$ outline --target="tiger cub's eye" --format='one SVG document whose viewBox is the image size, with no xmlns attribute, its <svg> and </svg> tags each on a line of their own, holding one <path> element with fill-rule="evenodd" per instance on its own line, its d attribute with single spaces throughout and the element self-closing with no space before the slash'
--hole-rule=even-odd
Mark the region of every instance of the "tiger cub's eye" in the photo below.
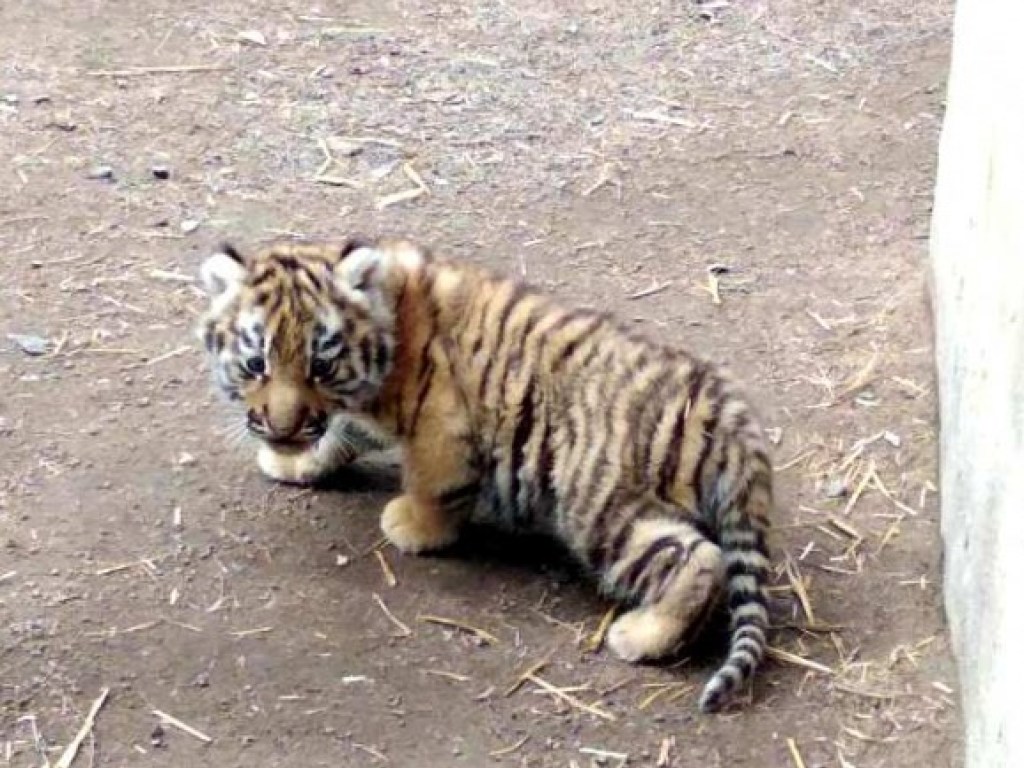
<svg viewBox="0 0 1024 768">
<path fill-rule="evenodd" d="M 315 379 L 321 379 L 325 377 L 330 373 L 332 366 L 331 362 L 323 358 L 314 358 L 311 363 L 310 368 L 310 374 Z"/>
<path fill-rule="evenodd" d="M 245 361 L 245 367 L 248 372 L 256 376 L 263 375 L 266 371 L 266 359 L 260 356 L 254 356 Z"/>
</svg>

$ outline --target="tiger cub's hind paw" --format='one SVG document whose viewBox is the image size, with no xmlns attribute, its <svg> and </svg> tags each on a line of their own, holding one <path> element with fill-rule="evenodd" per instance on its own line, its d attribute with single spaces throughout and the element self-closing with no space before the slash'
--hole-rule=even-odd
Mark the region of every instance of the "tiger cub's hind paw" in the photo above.
<svg viewBox="0 0 1024 768">
<path fill-rule="evenodd" d="M 681 622 L 678 617 L 657 611 L 649 607 L 640 607 L 626 612 L 612 623 L 607 633 L 606 642 L 611 651 L 622 660 L 633 663 L 662 658 L 675 650 L 682 632 Z"/>
</svg>

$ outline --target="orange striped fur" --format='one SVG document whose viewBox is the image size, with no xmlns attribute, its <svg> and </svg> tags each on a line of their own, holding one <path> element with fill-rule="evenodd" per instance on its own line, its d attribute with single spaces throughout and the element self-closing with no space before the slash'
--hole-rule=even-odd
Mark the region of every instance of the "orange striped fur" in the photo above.
<svg viewBox="0 0 1024 768">
<path fill-rule="evenodd" d="M 249 427 L 262 441 L 258 463 L 267 474 L 284 481 L 310 482 L 365 451 L 397 441 L 404 455 L 403 494 L 386 505 L 380 523 L 389 540 L 406 553 L 438 549 L 455 541 L 461 524 L 472 512 L 509 526 L 548 532 L 563 541 L 596 575 L 603 589 L 629 607 L 610 627 L 606 644 L 628 662 L 664 657 L 676 651 L 696 634 L 721 596 L 729 603 L 731 640 L 727 659 L 707 684 L 699 702 L 704 711 L 716 711 L 749 681 L 765 654 L 767 625 L 768 529 L 772 498 L 772 469 L 760 427 L 732 379 L 706 361 L 640 337 L 601 313 L 564 307 L 532 288 L 467 265 L 440 261 L 406 240 L 383 239 L 342 244 L 272 244 L 245 258 L 229 248 L 207 260 L 202 272 L 213 301 L 200 326 L 220 388 L 245 405 Z"/>
</svg>

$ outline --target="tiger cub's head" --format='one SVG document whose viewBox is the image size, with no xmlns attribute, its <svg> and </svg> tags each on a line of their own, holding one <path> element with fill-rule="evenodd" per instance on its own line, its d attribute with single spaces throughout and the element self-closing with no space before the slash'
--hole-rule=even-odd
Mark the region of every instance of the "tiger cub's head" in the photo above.
<svg viewBox="0 0 1024 768">
<path fill-rule="evenodd" d="M 243 404 L 247 430 L 276 447 L 302 449 L 323 436 L 334 413 L 362 411 L 375 399 L 393 366 L 395 346 L 395 293 L 392 289 L 396 270 L 414 266 L 416 250 L 384 241 L 353 239 L 343 245 L 276 243 L 245 256 L 229 245 L 205 260 L 200 275 L 211 302 L 197 330 L 207 350 L 216 383 L 229 399 Z"/>
</svg>

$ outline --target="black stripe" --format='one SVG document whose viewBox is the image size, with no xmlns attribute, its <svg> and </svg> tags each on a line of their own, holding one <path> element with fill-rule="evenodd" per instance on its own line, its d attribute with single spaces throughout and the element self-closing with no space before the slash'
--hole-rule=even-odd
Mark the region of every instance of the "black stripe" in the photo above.
<svg viewBox="0 0 1024 768">
<path fill-rule="evenodd" d="M 512 505 L 517 508 L 521 483 L 520 474 L 524 462 L 527 442 L 533 431 L 535 416 L 535 395 L 534 382 L 531 378 L 519 407 L 512 438 L 510 454 L 508 459 L 510 480 L 509 498 Z"/>
<path fill-rule="evenodd" d="M 622 584 L 631 591 L 635 591 L 639 585 L 634 584 L 650 566 L 655 557 L 667 550 L 671 550 L 670 556 L 676 562 L 685 562 L 683 545 L 675 535 L 660 537 L 651 542 L 644 551 L 631 565 L 621 578 Z"/>
<path fill-rule="evenodd" d="M 264 292 L 256 296 L 257 304 L 264 307 L 269 317 L 277 314 L 283 305 L 284 301 L 283 291 L 278 290 L 268 292 Z"/>
<path fill-rule="evenodd" d="M 280 266 L 286 270 L 295 271 L 299 269 L 299 263 L 295 256 L 284 254 L 275 254 L 275 259 Z"/>
<path fill-rule="evenodd" d="M 437 497 L 437 501 L 443 510 L 450 511 L 456 511 L 469 503 L 474 501 L 480 494 L 481 488 L 479 482 L 472 482 L 446 490 Z"/>
<path fill-rule="evenodd" d="M 585 491 L 579 501 L 587 507 L 591 507 L 594 495 L 601 486 L 600 480 L 609 472 L 621 470 L 617 467 L 608 467 L 608 442 L 614 434 L 614 414 L 616 410 L 616 402 L 610 402 L 604 409 L 604 421 L 603 428 L 598 434 L 604 437 L 592 437 L 592 440 L 600 440 L 601 446 L 593 467 L 589 468 L 589 475 L 582 479 L 588 483 Z M 591 550 L 603 549 L 608 537 L 608 518 L 615 506 L 606 503 L 593 517 L 588 533 Z M 622 391 L 622 387 L 616 386 L 615 391 Z M 611 495 L 614 500 L 618 495 L 614 492 Z"/>
<path fill-rule="evenodd" d="M 417 397 L 406 433 L 410 436 L 414 435 L 416 430 L 421 412 L 434 380 L 434 365 L 433 361 L 427 361 L 425 368 L 421 372 L 421 376 L 417 393 Z"/>
<path fill-rule="evenodd" d="M 634 396 L 635 410 L 631 409 L 627 417 L 628 423 L 636 426 L 631 442 L 637 452 L 635 465 L 641 473 L 647 474 L 654 442 L 661 416 L 664 412 L 664 404 L 660 394 L 675 378 L 677 373 L 671 366 L 664 366 L 648 388 Z"/>
<path fill-rule="evenodd" d="M 370 372 L 374 354 L 373 343 L 369 335 L 362 337 L 359 341 L 359 345 L 360 361 L 362 365 L 361 375 L 365 376 Z"/>
<path fill-rule="evenodd" d="M 539 490 L 541 498 L 547 497 L 551 494 L 553 482 L 552 476 L 554 461 L 551 444 L 552 434 L 552 427 L 549 417 L 544 419 L 538 454 L 538 465 L 537 469 Z"/>
<path fill-rule="evenodd" d="M 501 357 L 503 363 L 507 362 L 506 357 L 501 354 L 509 320 L 515 308 L 528 293 L 524 286 L 515 283 L 510 296 L 506 300 L 496 321 L 497 334 L 490 350 L 490 354 L 482 372 L 479 391 L 482 395 L 489 391 L 489 381 L 492 368 L 496 360 Z"/>
<path fill-rule="evenodd" d="M 744 588 L 740 589 L 730 586 L 729 590 L 728 605 L 729 611 L 732 612 L 743 605 L 750 604 L 756 604 L 767 610 L 767 605 L 765 597 L 760 590 L 751 591 Z"/>
<path fill-rule="evenodd" d="M 703 477 L 706 464 L 716 443 L 716 433 L 722 407 L 722 403 L 719 397 L 720 387 L 720 380 L 716 379 L 709 389 L 705 396 L 711 400 L 711 414 L 707 421 L 702 425 L 702 435 L 704 441 L 698 460 L 695 465 L 691 483 L 695 491 L 695 495 L 699 507 L 706 512 L 708 506 L 703 485 Z M 729 453 L 723 444 L 722 451 L 723 460 Z M 715 477 L 721 477 L 721 468 Z"/>
<path fill-rule="evenodd" d="M 271 267 L 264 267 L 251 278 L 249 283 L 250 287 L 254 289 L 259 288 L 262 284 L 275 277 L 276 271 Z"/>
<path fill-rule="evenodd" d="M 750 576 L 756 579 L 760 583 L 766 582 L 768 577 L 768 571 L 763 565 L 752 565 L 744 562 L 734 561 L 729 563 L 726 573 L 727 579 L 731 579 L 737 576 Z"/>
<path fill-rule="evenodd" d="M 595 509 L 587 502 L 584 509 L 590 512 L 594 519 L 590 527 L 587 545 L 587 556 L 590 566 L 605 571 L 606 563 L 615 562 L 608 558 L 609 551 L 605 544 L 608 538 L 604 520 L 610 513 L 610 509 L 622 507 L 622 501 L 619 495 L 613 492 L 608 497 L 603 505 Z M 632 526 L 624 525 L 627 539 L 632 532 Z M 583 500 L 577 498 L 576 505 L 580 505 Z"/>
<path fill-rule="evenodd" d="M 319 277 L 309 268 L 304 267 L 299 270 L 308 280 L 312 286 L 315 292 L 319 293 L 323 291 L 323 284 Z"/>
<path fill-rule="evenodd" d="M 671 501 L 669 493 L 678 472 L 681 458 L 683 441 L 686 433 L 686 422 L 692 410 L 696 405 L 706 373 L 706 368 L 702 365 L 696 363 L 694 368 L 691 372 L 691 378 L 686 399 L 680 408 L 672 428 L 670 441 L 667 452 L 660 468 L 660 474 L 656 495 L 660 498 Z M 711 441 L 706 438 L 705 449 Z"/>
<path fill-rule="evenodd" d="M 556 359 L 552 361 L 551 368 L 555 372 L 566 363 L 575 353 L 578 347 L 604 324 L 605 320 L 602 316 L 595 315 L 589 324 L 578 330 L 577 334 L 559 353 Z M 596 344 L 590 351 L 585 359 L 578 367 L 584 367 L 591 362 L 593 357 L 597 353 Z"/>
</svg>

